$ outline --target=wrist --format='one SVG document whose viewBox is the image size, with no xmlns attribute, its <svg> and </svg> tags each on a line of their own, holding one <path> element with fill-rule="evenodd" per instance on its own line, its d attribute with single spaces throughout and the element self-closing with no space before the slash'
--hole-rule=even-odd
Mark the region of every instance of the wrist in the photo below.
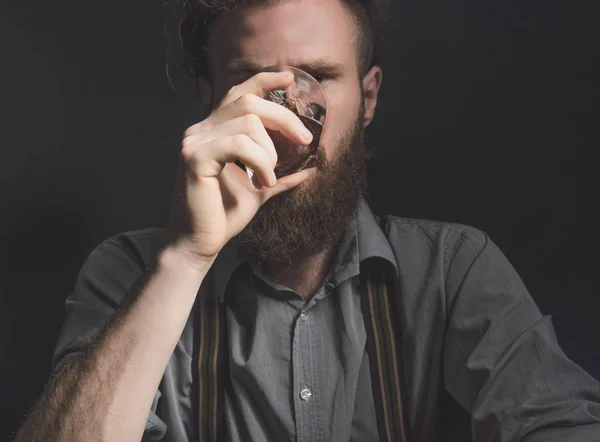
<svg viewBox="0 0 600 442">
<path fill-rule="evenodd" d="M 192 255 L 189 251 L 175 245 L 168 245 L 159 251 L 157 259 L 158 265 L 162 267 L 171 268 L 175 267 L 179 269 L 183 269 L 187 272 L 189 272 L 202 278 L 207 274 L 214 261 L 216 256 L 211 259 L 207 258 L 205 259 Z"/>
</svg>

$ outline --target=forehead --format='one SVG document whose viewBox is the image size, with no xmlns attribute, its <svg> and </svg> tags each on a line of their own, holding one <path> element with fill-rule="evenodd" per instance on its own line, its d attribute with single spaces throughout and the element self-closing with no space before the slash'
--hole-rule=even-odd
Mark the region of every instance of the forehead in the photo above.
<svg viewBox="0 0 600 442">
<path fill-rule="evenodd" d="M 278 64 L 297 66 L 308 65 L 315 59 L 348 68 L 355 67 L 356 28 L 353 24 L 352 13 L 338 0 L 287 0 L 275 4 L 256 6 L 222 14 L 216 22 L 211 35 L 211 46 L 213 71 L 220 72 L 234 71 L 247 62 L 265 67 Z"/>
</svg>

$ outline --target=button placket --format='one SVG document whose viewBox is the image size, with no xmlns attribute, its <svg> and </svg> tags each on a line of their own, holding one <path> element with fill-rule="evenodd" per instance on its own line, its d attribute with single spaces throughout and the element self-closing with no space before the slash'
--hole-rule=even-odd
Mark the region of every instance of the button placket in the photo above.
<svg viewBox="0 0 600 442">
<path fill-rule="evenodd" d="M 296 433 L 296 440 L 301 441 L 314 440 L 315 430 L 313 427 L 314 417 L 314 401 L 313 392 L 314 386 L 310 384 L 314 382 L 313 375 L 313 366 L 316 362 L 314 359 L 315 355 L 311 345 L 311 325 L 309 319 L 309 315 L 305 310 L 301 310 L 297 317 L 294 329 L 293 350 L 293 380 L 294 384 Z"/>
</svg>

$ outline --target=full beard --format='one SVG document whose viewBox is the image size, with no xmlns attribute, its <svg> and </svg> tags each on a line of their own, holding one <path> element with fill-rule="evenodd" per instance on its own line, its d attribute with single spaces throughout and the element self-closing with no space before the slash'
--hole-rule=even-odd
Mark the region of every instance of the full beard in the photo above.
<svg viewBox="0 0 600 442">
<path fill-rule="evenodd" d="M 367 166 L 371 154 L 367 147 L 364 124 L 364 103 L 359 110 L 359 114 L 351 130 L 342 138 L 331 159 L 326 158 L 321 147 L 318 151 L 316 165 L 316 174 L 309 180 L 302 183 L 294 188 L 273 197 L 263 204 L 255 216 L 237 238 L 243 253 L 251 260 L 261 266 L 274 263 L 291 266 L 292 258 L 309 257 L 339 245 L 345 231 L 351 220 L 360 198 L 367 190 Z"/>
</svg>

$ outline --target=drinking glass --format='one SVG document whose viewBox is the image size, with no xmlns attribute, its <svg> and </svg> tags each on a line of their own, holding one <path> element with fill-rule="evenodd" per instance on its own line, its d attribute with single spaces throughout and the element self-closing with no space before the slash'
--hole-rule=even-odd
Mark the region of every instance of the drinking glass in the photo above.
<svg viewBox="0 0 600 442">
<path fill-rule="evenodd" d="M 295 173 L 316 166 L 315 161 L 317 157 L 322 132 L 326 117 L 327 100 L 320 83 L 313 77 L 305 71 L 289 66 L 273 66 L 263 70 L 269 72 L 279 72 L 288 71 L 294 73 L 294 82 L 285 89 L 269 91 L 263 98 L 281 105 L 294 112 L 313 135 L 313 141 L 308 145 L 299 145 L 293 142 L 276 130 L 266 129 L 273 142 L 278 154 L 278 160 L 274 171 L 277 178 Z M 254 171 L 240 162 L 235 162 L 246 169 L 252 186 L 256 189 L 253 179 Z M 254 180 L 258 183 L 258 178 Z"/>
</svg>

